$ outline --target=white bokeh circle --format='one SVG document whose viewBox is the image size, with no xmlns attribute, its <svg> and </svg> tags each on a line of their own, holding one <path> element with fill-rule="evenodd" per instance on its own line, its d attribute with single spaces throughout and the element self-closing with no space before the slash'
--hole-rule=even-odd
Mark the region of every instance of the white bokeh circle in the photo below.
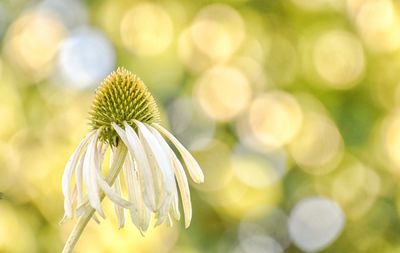
<svg viewBox="0 0 400 253">
<path fill-rule="evenodd" d="M 115 51 L 110 41 L 100 31 L 90 28 L 82 28 L 73 32 L 70 37 L 63 42 L 60 48 L 58 63 L 58 73 L 62 81 L 66 86 L 70 86 L 76 88 L 86 88 L 97 85 L 115 68 Z"/>
<path fill-rule="evenodd" d="M 292 240 L 297 247 L 306 252 L 316 252 L 326 247 L 338 237 L 344 226 L 345 222 L 345 217 L 340 207 L 333 201 L 324 197 L 310 197 L 299 201 L 291 212 L 288 222 L 289 228 L 289 233 Z"/>
</svg>

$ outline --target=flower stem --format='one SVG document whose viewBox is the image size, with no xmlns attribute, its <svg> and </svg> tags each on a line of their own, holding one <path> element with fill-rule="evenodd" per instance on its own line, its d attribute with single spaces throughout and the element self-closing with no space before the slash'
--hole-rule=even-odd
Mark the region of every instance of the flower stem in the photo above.
<svg viewBox="0 0 400 253">
<path fill-rule="evenodd" d="M 63 249 L 62 253 L 71 253 L 86 226 L 92 217 L 95 211 L 92 207 L 88 206 L 83 215 L 79 217 L 78 221 L 71 233 Z M 110 186 L 114 183 L 121 169 L 127 154 L 127 149 L 125 145 L 119 144 L 116 150 L 116 154 L 113 161 L 109 171 L 105 179 L 105 180 Z M 104 192 L 100 192 L 100 198 L 102 201 L 105 196 Z"/>
</svg>

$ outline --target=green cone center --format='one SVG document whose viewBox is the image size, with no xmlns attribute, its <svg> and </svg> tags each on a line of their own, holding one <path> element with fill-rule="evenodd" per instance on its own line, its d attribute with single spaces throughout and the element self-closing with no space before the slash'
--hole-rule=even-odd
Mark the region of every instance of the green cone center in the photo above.
<svg viewBox="0 0 400 253">
<path fill-rule="evenodd" d="M 94 129 L 102 129 L 100 136 L 101 139 L 115 146 L 118 140 L 117 134 L 110 124 L 115 123 L 123 127 L 124 121 L 136 129 L 133 119 L 149 124 L 154 123 L 159 121 L 159 112 L 154 99 L 143 82 L 135 75 L 123 68 L 119 68 L 110 74 L 96 91 L 90 114 L 91 124 Z"/>
</svg>

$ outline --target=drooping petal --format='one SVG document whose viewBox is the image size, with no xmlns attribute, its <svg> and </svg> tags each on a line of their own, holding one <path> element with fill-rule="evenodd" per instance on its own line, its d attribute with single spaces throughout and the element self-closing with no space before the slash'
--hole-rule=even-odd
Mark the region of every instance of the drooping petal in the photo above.
<svg viewBox="0 0 400 253">
<path fill-rule="evenodd" d="M 135 204 L 135 208 L 132 208 L 130 211 L 131 219 L 134 225 L 139 229 L 141 229 L 140 219 L 139 214 L 139 206 L 138 202 L 139 202 L 141 197 L 139 192 L 138 194 L 137 189 L 137 187 L 134 182 L 133 166 L 132 161 L 130 154 L 129 153 L 123 166 L 123 168 L 124 178 L 129 200 L 133 202 Z"/>
<path fill-rule="evenodd" d="M 95 156 L 95 152 L 97 152 L 96 145 L 100 131 L 101 130 L 97 130 L 95 135 L 92 138 L 90 142 L 86 153 L 84 158 L 83 169 L 83 177 L 86 187 L 86 189 L 90 206 L 94 208 L 103 218 L 105 218 L 104 211 L 102 210 L 98 186 L 96 180 L 96 171 Z"/>
<path fill-rule="evenodd" d="M 128 124 L 124 124 L 125 126 L 125 131 L 120 127 L 116 124 L 113 123 L 112 125 L 124 143 L 128 148 L 130 153 L 137 163 L 140 170 L 138 170 L 139 175 L 140 183 L 143 187 L 144 195 L 144 199 L 147 206 L 152 210 L 156 210 L 157 203 L 155 193 L 156 183 L 153 179 L 152 171 L 144 149 L 136 133 Z"/>
<path fill-rule="evenodd" d="M 185 226 L 186 228 L 190 225 L 192 214 L 191 202 L 190 191 L 187 178 L 181 163 L 177 157 L 164 139 L 161 135 L 155 128 L 151 128 L 154 134 L 162 145 L 163 149 L 169 154 L 169 158 L 172 160 L 175 175 L 179 188 L 181 196 L 185 219 Z"/>
<path fill-rule="evenodd" d="M 186 165 L 188 171 L 190 175 L 194 182 L 199 183 L 205 182 L 204 181 L 204 175 L 198 163 L 197 162 L 186 148 L 168 131 L 160 125 L 155 123 L 151 125 L 154 127 L 170 140 L 173 143 L 180 153 Z"/>
<path fill-rule="evenodd" d="M 142 187 L 139 179 L 138 170 L 135 166 L 135 164 L 131 156 L 128 156 L 123 168 L 125 176 L 126 183 L 129 199 L 135 203 L 136 209 L 131 209 L 131 218 L 133 223 L 138 227 L 141 232 L 146 232 L 149 226 L 150 220 L 150 212 L 144 202 L 143 195 Z"/>
<path fill-rule="evenodd" d="M 129 144 L 132 148 L 134 150 L 134 154 L 135 160 L 137 164 L 137 172 L 139 175 L 140 182 L 143 187 L 144 191 L 144 199 L 146 204 L 154 211 L 157 205 L 155 190 L 156 186 L 155 180 L 153 178 L 151 167 L 146 155 L 145 149 L 138 136 L 134 130 L 125 122 L 124 124 L 127 137 Z"/>
<path fill-rule="evenodd" d="M 177 192 L 175 192 L 173 197 L 172 198 L 172 206 L 171 208 L 172 214 L 175 220 L 180 220 L 179 202 L 179 200 Z"/>
<path fill-rule="evenodd" d="M 170 213 L 173 211 L 169 210 L 171 211 L 169 212 L 167 222 L 166 222 L 168 227 L 172 227 L 173 225 L 173 218 L 172 220 L 173 214 Z"/>
<path fill-rule="evenodd" d="M 133 203 L 124 199 L 115 191 L 112 188 L 103 178 L 101 174 L 101 165 L 103 162 L 104 153 L 102 151 L 100 146 L 97 151 L 98 151 L 95 155 L 95 163 L 97 170 L 96 168 L 95 174 L 96 182 L 101 189 L 105 194 L 113 203 L 118 205 L 124 208 L 129 209 L 134 207 Z"/>
<path fill-rule="evenodd" d="M 75 177 L 77 193 L 77 208 L 78 208 L 84 203 L 83 198 L 83 194 L 82 177 L 82 173 L 83 163 L 84 159 L 80 159 L 77 167 L 75 173 Z M 82 157 L 84 157 L 87 151 L 85 150 L 82 155 Z"/>
<path fill-rule="evenodd" d="M 119 228 L 123 228 L 125 224 L 125 215 L 124 210 L 120 205 L 116 204 L 114 204 L 114 207 L 115 213 L 117 217 Z M 122 195 L 122 189 L 120 179 L 120 177 L 118 176 L 113 186 L 113 188 L 118 195 Z"/>
<path fill-rule="evenodd" d="M 175 155 L 170 148 L 166 142 L 162 137 L 158 131 L 154 128 L 148 125 L 147 126 L 148 128 L 154 136 L 157 141 L 159 144 L 162 150 L 167 157 L 170 165 L 170 169 L 173 175 L 175 172 L 175 159 L 177 159 Z M 171 205 L 173 217 L 177 220 L 181 219 L 180 218 L 179 205 L 179 201 L 177 189 L 174 179 L 173 189 L 171 199 Z"/>
<path fill-rule="evenodd" d="M 171 155 L 173 155 L 174 159 L 174 165 L 176 180 L 177 180 L 181 196 L 185 220 L 185 228 L 189 227 L 191 221 L 192 215 L 191 199 L 190 195 L 190 191 L 187 178 L 182 165 L 178 159 L 175 155 L 171 149 Z"/>
<path fill-rule="evenodd" d="M 169 201 L 168 205 L 170 205 L 171 197 L 174 191 L 175 183 L 173 173 L 173 169 L 167 155 L 164 151 L 154 135 L 146 125 L 136 120 L 134 121 L 138 127 L 139 131 L 139 137 L 144 145 L 147 152 L 146 153 L 149 159 L 153 164 L 152 168 L 157 168 L 157 169 L 164 184 L 164 192 L 158 193 L 159 194 L 165 194 L 165 201 Z M 162 220 L 166 217 L 162 211 L 160 219 Z M 163 208 L 166 208 L 169 210 L 169 206 Z"/>
<path fill-rule="evenodd" d="M 86 135 L 85 137 L 79 144 L 71 156 L 66 165 L 64 171 L 62 178 L 62 190 L 64 197 L 64 206 L 65 214 L 66 218 L 71 218 L 72 216 L 72 209 L 71 192 L 70 183 L 71 185 L 72 175 L 73 173 L 78 161 L 78 159 L 82 154 L 82 152 L 86 149 L 88 142 L 93 135 L 94 133 L 93 131 Z"/>
<path fill-rule="evenodd" d="M 168 217 L 169 211 L 171 207 L 172 197 L 171 195 L 168 195 L 163 203 L 156 213 L 156 220 L 157 220 L 154 226 L 155 227 L 160 225 L 165 222 Z"/>
<path fill-rule="evenodd" d="M 114 204 L 114 210 L 117 217 L 118 224 L 120 229 L 124 227 L 125 223 L 125 212 L 123 208 L 117 204 Z M 118 195 L 122 195 L 122 191 L 121 180 L 120 176 L 118 176 L 113 186 L 113 188 Z M 111 167 L 113 163 L 114 159 L 114 150 L 112 146 L 111 148 L 109 162 L 109 166 Z"/>
</svg>

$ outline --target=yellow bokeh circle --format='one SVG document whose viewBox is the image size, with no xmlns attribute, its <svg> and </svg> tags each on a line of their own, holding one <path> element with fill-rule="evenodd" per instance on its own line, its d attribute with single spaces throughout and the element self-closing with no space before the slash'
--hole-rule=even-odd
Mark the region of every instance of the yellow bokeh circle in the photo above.
<svg viewBox="0 0 400 253">
<path fill-rule="evenodd" d="M 249 102 L 251 95 L 251 88 L 247 77 L 237 68 L 226 66 L 216 66 L 207 71 L 203 76 L 201 76 L 196 85 L 196 96 L 202 109 L 213 119 L 221 121 L 228 121 L 234 118 L 245 109 Z"/>
<path fill-rule="evenodd" d="M 120 33 L 123 45 L 129 50 L 138 55 L 142 55 L 146 56 L 151 55 L 155 55 L 161 53 L 167 49 L 171 42 L 173 37 L 173 24 L 170 15 L 161 6 L 151 3 L 142 3 L 127 11 L 123 16 L 120 27 Z"/>
</svg>

